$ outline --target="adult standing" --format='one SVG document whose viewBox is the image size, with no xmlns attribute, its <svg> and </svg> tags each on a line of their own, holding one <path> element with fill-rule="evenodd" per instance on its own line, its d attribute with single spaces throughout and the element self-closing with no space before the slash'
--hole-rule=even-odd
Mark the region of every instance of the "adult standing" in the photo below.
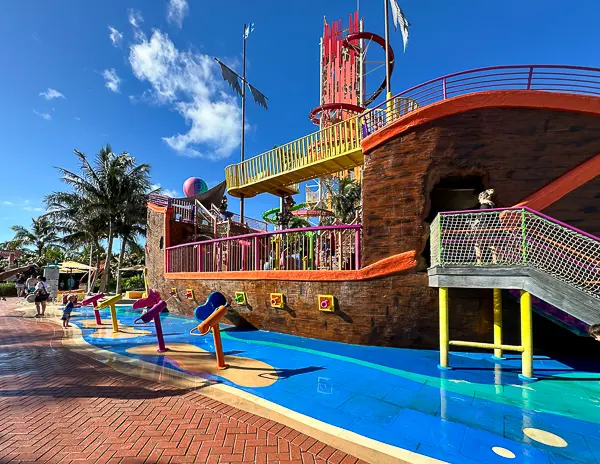
<svg viewBox="0 0 600 464">
<path fill-rule="evenodd" d="M 23 274 L 19 273 L 16 277 L 15 285 L 17 293 L 17 297 L 21 297 L 24 295 L 25 291 L 25 278 Z"/>
<path fill-rule="evenodd" d="M 45 313 L 46 308 L 46 304 L 50 294 L 49 291 L 49 286 L 46 282 L 46 277 L 40 275 L 37 279 L 38 282 L 35 288 L 35 300 L 36 309 L 37 313 L 35 317 L 43 317 Z"/>
<path fill-rule="evenodd" d="M 75 281 L 72 274 L 70 274 L 68 279 L 67 284 L 68 290 L 73 290 L 75 287 Z"/>
<path fill-rule="evenodd" d="M 27 280 L 25 285 L 28 292 L 30 292 L 30 293 L 35 291 L 35 288 L 38 282 L 38 281 L 34 275 L 32 274 Z"/>
</svg>

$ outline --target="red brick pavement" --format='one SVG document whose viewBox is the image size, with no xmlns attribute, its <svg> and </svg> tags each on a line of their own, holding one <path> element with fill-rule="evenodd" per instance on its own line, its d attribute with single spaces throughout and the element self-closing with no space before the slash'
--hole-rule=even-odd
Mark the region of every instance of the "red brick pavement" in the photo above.
<svg viewBox="0 0 600 464">
<path fill-rule="evenodd" d="M 62 330 L 57 325 L 22 319 L 21 314 L 10 309 L 10 303 L 0 302 L 0 464 L 11 462 L 84 463 L 185 463 L 190 462 L 213 463 L 319 463 L 350 464 L 360 462 L 355 458 L 284 425 L 215 401 L 193 390 L 180 389 L 124 375 L 99 362 L 68 350 L 61 345 Z"/>
</svg>

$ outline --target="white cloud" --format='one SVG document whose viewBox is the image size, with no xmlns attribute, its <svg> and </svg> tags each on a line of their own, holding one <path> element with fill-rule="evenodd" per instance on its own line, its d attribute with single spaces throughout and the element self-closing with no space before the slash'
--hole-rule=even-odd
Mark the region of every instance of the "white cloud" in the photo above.
<svg viewBox="0 0 600 464">
<path fill-rule="evenodd" d="M 160 193 L 161 194 L 166 195 L 171 197 L 176 198 L 181 196 L 179 192 L 177 190 L 169 189 L 162 188 L 161 184 L 159 183 L 155 183 L 157 184 L 152 184 L 150 188 L 152 192 L 153 191 L 161 188 Z"/>
<path fill-rule="evenodd" d="M 49 121 L 52 120 L 52 116 L 51 115 L 47 113 L 43 113 L 39 112 L 35 109 L 33 109 L 33 113 L 42 118 Z"/>
<path fill-rule="evenodd" d="M 172 23 L 176 24 L 181 29 L 184 18 L 189 14 L 189 8 L 187 0 L 169 0 L 168 9 L 167 20 Z"/>
<path fill-rule="evenodd" d="M 9 201 L 3 201 L 3 205 L 12 206 L 15 204 Z"/>
<path fill-rule="evenodd" d="M 123 34 L 119 31 L 111 26 L 107 26 L 110 32 L 109 36 L 113 46 L 118 47 L 120 44 L 123 38 Z"/>
<path fill-rule="evenodd" d="M 44 209 L 40 207 L 32 207 L 26 206 L 28 207 L 24 207 L 23 210 L 28 211 L 34 211 L 39 212 L 44 211 Z"/>
<path fill-rule="evenodd" d="M 111 68 L 112 69 L 106 69 L 102 74 L 105 80 L 105 86 L 114 92 L 118 93 L 120 92 L 119 88 L 121 80 L 118 76 L 115 69 Z"/>
<path fill-rule="evenodd" d="M 43 97 L 47 100 L 50 100 L 58 98 L 66 98 L 63 94 L 55 89 L 51 88 L 49 88 L 44 92 L 40 92 L 39 95 Z"/>
<path fill-rule="evenodd" d="M 210 56 L 189 51 L 179 51 L 167 35 L 155 29 L 150 39 L 142 38 L 130 47 L 129 61 L 135 76 L 140 80 L 149 82 L 152 88 L 150 93 L 156 103 L 169 106 L 177 111 L 191 127 L 185 133 L 162 138 L 172 149 L 183 155 L 211 159 L 225 159 L 239 146 L 241 111 L 234 96 L 227 92 L 216 63 Z"/>
<path fill-rule="evenodd" d="M 139 28 L 144 21 L 140 11 L 132 9 L 130 9 L 128 19 L 131 25 L 136 28 Z"/>
<path fill-rule="evenodd" d="M 80 121 L 82 119 L 79 117 L 74 117 L 73 119 L 77 121 Z"/>
</svg>

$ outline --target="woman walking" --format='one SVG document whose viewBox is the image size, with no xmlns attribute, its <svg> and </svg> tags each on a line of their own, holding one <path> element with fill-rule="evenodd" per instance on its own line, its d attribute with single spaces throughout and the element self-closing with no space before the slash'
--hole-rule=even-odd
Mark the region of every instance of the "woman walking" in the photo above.
<svg viewBox="0 0 600 464">
<path fill-rule="evenodd" d="M 15 285 L 17 293 L 17 297 L 21 297 L 24 295 L 25 291 L 25 278 L 23 274 L 19 273 L 18 275 L 17 273 Z"/>
<path fill-rule="evenodd" d="M 45 312 L 46 308 L 46 303 L 49 297 L 49 286 L 46 282 L 46 277 L 42 276 L 37 277 L 38 282 L 34 292 L 35 296 L 35 300 L 36 309 L 37 313 L 35 317 L 44 317 Z"/>
</svg>

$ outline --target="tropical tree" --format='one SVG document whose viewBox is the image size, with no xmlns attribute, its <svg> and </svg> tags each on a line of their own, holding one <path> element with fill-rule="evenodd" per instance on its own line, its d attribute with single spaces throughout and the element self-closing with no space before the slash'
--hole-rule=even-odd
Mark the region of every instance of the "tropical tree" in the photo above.
<svg viewBox="0 0 600 464">
<path fill-rule="evenodd" d="M 116 277 L 116 293 L 121 293 L 121 274 L 120 270 L 124 265 L 124 258 L 127 248 L 132 252 L 139 251 L 139 246 L 137 242 L 137 237 L 141 235 L 145 237 L 146 229 L 146 207 L 147 199 L 146 195 L 141 192 L 137 192 L 131 196 L 128 203 L 124 207 L 116 222 L 115 230 L 120 239 L 121 243 L 120 252 L 118 260 L 118 269 Z"/>
<path fill-rule="evenodd" d="M 105 265 L 106 272 L 103 273 L 100 291 L 104 292 L 107 286 L 112 255 L 113 242 L 118 232 L 119 225 L 128 220 L 128 212 L 132 211 L 132 202 L 139 206 L 139 197 L 145 195 L 150 189 L 150 181 L 149 176 L 150 166 L 146 164 L 138 164 L 133 156 L 125 152 L 118 154 L 114 153 L 108 144 L 97 153 L 92 163 L 82 151 L 73 150 L 80 163 L 80 174 L 63 168 L 58 168 L 62 181 L 74 190 L 67 193 L 75 195 L 72 199 L 74 207 L 73 211 L 85 211 L 83 215 L 78 218 L 80 222 L 89 220 L 104 224 L 107 242 Z M 46 200 L 56 205 L 60 203 L 61 197 L 58 192 Z M 92 237 L 91 233 L 87 236 Z"/>
<path fill-rule="evenodd" d="M 331 206 L 335 216 L 339 220 L 344 223 L 351 223 L 355 218 L 361 207 L 361 188 L 360 184 L 348 178 L 344 178 L 339 180 L 334 186 L 328 185 L 327 186 L 331 199 Z"/>
<path fill-rule="evenodd" d="M 48 209 L 47 217 L 53 222 L 62 235 L 61 241 L 70 252 L 69 257 L 74 260 L 88 262 L 91 268 L 95 260 L 96 271 L 90 275 L 89 292 L 93 289 L 97 277 L 100 270 L 101 259 L 104 251 L 100 244 L 101 240 L 107 236 L 107 224 L 98 209 L 92 207 L 87 197 L 77 192 L 55 192 L 46 196 L 44 201 Z"/>
<path fill-rule="evenodd" d="M 58 230 L 52 222 L 45 216 L 41 216 L 37 218 L 32 218 L 32 223 L 30 229 L 20 225 L 14 225 L 10 228 L 16 233 L 13 239 L 9 242 L 12 247 L 16 249 L 30 248 L 33 252 L 36 263 L 40 266 L 47 264 L 45 258 L 45 254 L 49 247 L 56 248 L 63 248 L 61 242 Z"/>
</svg>

